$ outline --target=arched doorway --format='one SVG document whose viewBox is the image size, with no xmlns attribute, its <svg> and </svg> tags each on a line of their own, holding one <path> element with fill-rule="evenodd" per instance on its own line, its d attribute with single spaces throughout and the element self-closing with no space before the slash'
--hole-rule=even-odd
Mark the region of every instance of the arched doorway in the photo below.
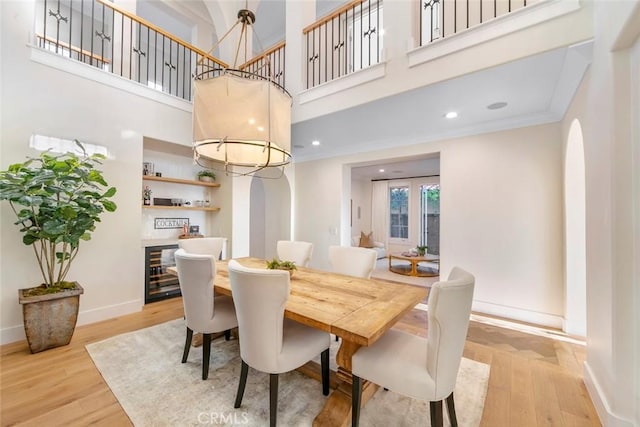
<svg viewBox="0 0 640 427">
<path fill-rule="evenodd" d="M 566 147 L 564 171 L 565 249 L 565 323 L 564 328 L 565 332 L 580 336 L 586 336 L 586 225 L 585 182 L 585 165 L 582 129 L 578 119 L 574 119 L 570 127 Z"/>
<path fill-rule="evenodd" d="M 266 179 L 273 171 L 262 170 L 252 178 L 250 190 L 250 229 L 249 252 L 250 256 L 266 259 L 270 259 L 276 256 L 276 241 L 281 240 L 289 240 L 291 228 L 291 192 L 288 178 L 284 175 L 276 179 Z"/>
</svg>

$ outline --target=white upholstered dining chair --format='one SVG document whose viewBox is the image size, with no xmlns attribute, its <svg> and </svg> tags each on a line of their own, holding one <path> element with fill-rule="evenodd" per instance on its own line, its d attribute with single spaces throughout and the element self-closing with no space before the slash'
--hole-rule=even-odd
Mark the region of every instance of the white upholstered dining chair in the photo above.
<svg viewBox="0 0 640 427">
<path fill-rule="evenodd" d="M 194 254 L 209 255 L 213 256 L 215 260 L 220 260 L 226 238 L 220 237 L 205 237 L 203 238 L 180 239 L 178 242 L 179 248 L 184 250 L 188 253 Z"/>
<path fill-rule="evenodd" d="M 457 426 L 453 393 L 465 343 L 472 303 L 475 279 L 473 275 L 455 266 L 447 280 L 435 283 L 430 290 L 428 304 L 428 334 L 426 339 L 394 329 L 388 331 L 370 347 L 362 347 L 352 357 L 353 388 L 352 393 L 352 427 L 358 427 L 363 378 L 392 391 L 413 398 L 430 402 L 431 427 L 439 427 L 443 425 L 442 401 L 446 399 L 447 407 L 451 426 Z"/>
<path fill-rule="evenodd" d="M 367 248 L 339 246 L 333 245 L 329 247 L 329 259 L 331 266 L 333 272 L 346 275 L 363 278 L 370 278 L 376 264 L 377 254 L 375 250 Z"/>
<path fill-rule="evenodd" d="M 313 248 L 313 244 L 309 242 L 281 240 L 277 242 L 277 256 L 280 261 L 292 261 L 297 265 L 295 266 L 307 267 L 311 259 Z"/>
<path fill-rule="evenodd" d="M 242 402 L 249 366 L 259 371 L 270 374 L 270 427 L 276 426 L 278 390 L 278 374 L 296 369 L 321 354 L 321 366 L 323 395 L 329 395 L 329 356 L 330 334 L 301 324 L 284 317 L 285 308 L 290 292 L 290 277 L 288 271 L 247 268 L 234 260 L 230 260 L 228 266 L 230 284 L 238 318 L 241 363 L 241 373 L 234 407 L 239 408 Z"/>
<path fill-rule="evenodd" d="M 226 340 L 230 339 L 230 330 L 238 326 L 233 301 L 229 296 L 214 296 L 214 287 L 213 283 L 216 272 L 214 256 L 187 253 L 184 249 L 178 249 L 175 253 L 176 266 L 183 300 L 187 333 L 182 359 L 182 363 L 186 363 L 191 345 L 194 330 L 203 334 L 203 353 L 202 380 L 208 379 L 210 352 L 212 334 L 224 331 Z"/>
</svg>

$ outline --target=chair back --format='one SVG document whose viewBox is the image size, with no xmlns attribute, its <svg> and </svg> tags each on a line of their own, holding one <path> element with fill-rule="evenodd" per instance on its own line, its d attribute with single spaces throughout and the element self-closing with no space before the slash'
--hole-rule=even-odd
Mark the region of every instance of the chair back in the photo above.
<svg viewBox="0 0 640 427">
<path fill-rule="evenodd" d="M 307 267 L 312 256 L 313 244 L 309 242 L 297 241 L 289 241 L 281 240 L 277 242 L 277 256 L 280 261 L 293 261 L 298 266 L 303 267 Z"/>
<path fill-rule="evenodd" d="M 247 268 L 243 266 L 235 260 L 230 260 L 228 266 L 230 283 L 238 322 L 240 351 L 241 358 L 251 367 L 264 372 L 274 372 L 278 366 L 278 357 L 282 351 L 283 333 L 283 326 L 285 306 L 290 292 L 290 277 L 288 271 Z"/>
<path fill-rule="evenodd" d="M 377 252 L 372 249 L 357 247 L 335 246 L 329 246 L 329 258 L 333 272 L 346 275 L 364 278 L 370 278 L 376 264 Z"/>
<path fill-rule="evenodd" d="M 210 255 L 205 255 L 188 253 L 183 249 L 178 249 L 174 254 L 182 296 L 187 327 L 197 332 L 210 333 L 209 330 L 214 314 L 214 280 L 216 273 L 215 259 Z"/>
<path fill-rule="evenodd" d="M 435 283 L 430 289 L 428 306 L 427 370 L 435 384 L 436 399 L 445 399 L 454 389 L 466 338 L 473 297 L 474 285 L 475 281 L 474 276 L 460 268 L 454 266 L 447 280 Z"/>
<path fill-rule="evenodd" d="M 219 260 L 221 255 L 225 239 L 221 237 L 206 237 L 202 238 L 180 239 L 178 242 L 179 248 L 184 250 L 189 253 L 194 254 L 209 255 L 213 256 L 215 260 Z"/>
</svg>

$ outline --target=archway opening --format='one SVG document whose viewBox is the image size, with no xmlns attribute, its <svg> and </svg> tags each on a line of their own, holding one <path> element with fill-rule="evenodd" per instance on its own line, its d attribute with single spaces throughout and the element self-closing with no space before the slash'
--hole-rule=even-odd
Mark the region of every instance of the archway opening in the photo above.
<svg viewBox="0 0 640 427">
<path fill-rule="evenodd" d="M 266 259 L 270 259 L 276 256 L 276 244 L 278 240 L 289 240 L 291 236 L 291 191 L 288 179 L 284 175 L 277 179 L 262 179 L 266 178 L 272 178 L 273 171 L 260 171 L 252 180 L 250 190 L 250 231 L 249 252 L 250 256 Z"/>
<path fill-rule="evenodd" d="M 565 321 L 564 330 L 568 333 L 580 336 L 586 336 L 586 239 L 585 165 L 583 137 L 579 119 L 574 119 L 569 130 L 565 154 L 564 181 L 565 243 Z"/>
</svg>

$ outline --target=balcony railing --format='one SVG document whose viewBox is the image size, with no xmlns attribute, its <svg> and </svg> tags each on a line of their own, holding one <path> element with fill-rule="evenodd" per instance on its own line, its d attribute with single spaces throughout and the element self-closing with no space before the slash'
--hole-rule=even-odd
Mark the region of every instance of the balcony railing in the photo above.
<svg viewBox="0 0 640 427">
<path fill-rule="evenodd" d="M 383 8 L 381 0 L 355 0 L 340 8 L 311 25 L 303 29 L 304 42 L 306 50 L 306 88 L 310 88 L 375 64 L 380 62 L 383 43 Z"/>
<path fill-rule="evenodd" d="M 285 84 L 285 41 L 281 41 L 261 54 L 240 66 L 239 69 L 264 78 L 270 78 L 284 88 Z"/>
<path fill-rule="evenodd" d="M 56 53 L 121 76 L 186 100 L 192 100 L 192 76 L 208 69 L 227 68 L 226 64 L 137 16 L 112 4 L 105 0 L 42 0 L 37 3 L 36 20 L 36 38 L 38 46 Z"/>
<path fill-rule="evenodd" d="M 422 46 L 491 20 L 540 1 L 541 0 L 419 0 L 420 12 L 420 45 Z"/>
</svg>

